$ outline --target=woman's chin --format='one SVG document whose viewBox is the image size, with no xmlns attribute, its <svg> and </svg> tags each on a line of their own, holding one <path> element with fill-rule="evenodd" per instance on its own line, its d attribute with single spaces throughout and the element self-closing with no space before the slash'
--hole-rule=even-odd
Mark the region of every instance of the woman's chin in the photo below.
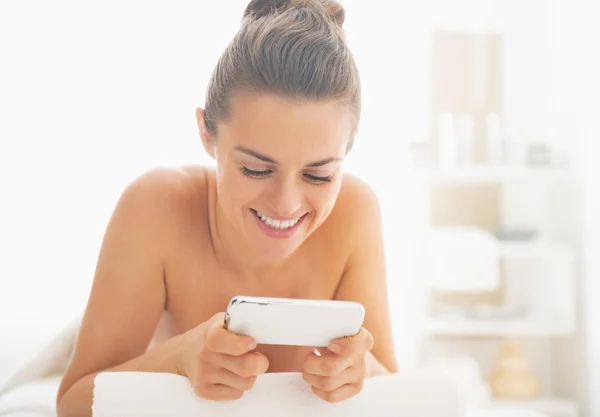
<svg viewBox="0 0 600 417">
<path fill-rule="evenodd" d="M 292 244 L 292 241 L 287 244 L 280 242 L 270 242 L 270 244 L 257 245 L 255 248 L 256 255 L 260 261 L 260 263 L 269 264 L 279 263 L 285 260 L 293 254 L 297 250 L 300 245 L 298 244 Z"/>
<path fill-rule="evenodd" d="M 250 242 L 255 254 L 262 263 L 277 263 L 284 260 L 295 252 L 306 238 L 305 234 L 308 223 L 305 222 L 307 216 L 305 216 L 292 227 L 286 228 L 274 228 L 266 224 L 254 216 L 251 227 L 253 230 L 251 234 L 252 237 Z"/>
</svg>

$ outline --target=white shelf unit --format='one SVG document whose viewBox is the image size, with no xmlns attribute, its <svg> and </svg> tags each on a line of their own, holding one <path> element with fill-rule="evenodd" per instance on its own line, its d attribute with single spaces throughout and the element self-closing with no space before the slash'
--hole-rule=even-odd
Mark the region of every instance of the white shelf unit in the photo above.
<svg viewBox="0 0 600 417">
<path fill-rule="evenodd" d="M 426 316 L 423 322 L 422 331 L 425 343 L 434 344 L 438 341 L 460 341 L 461 346 L 467 346 L 475 340 L 486 339 L 500 340 L 517 338 L 549 341 L 572 336 L 576 328 L 574 290 L 575 286 L 574 249 L 569 243 L 542 238 L 525 241 L 503 241 L 499 242 L 501 258 L 509 263 L 524 264 L 538 268 L 557 268 L 552 275 L 531 277 L 526 274 L 519 275 L 514 281 L 525 283 L 532 283 L 533 289 L 520 291 L 536 296 L 538 292 L 552 288 L 552 303 L 538 302 L 538 306 L 543 305 L 548 307 L 547 311 L 533 311 L 527 314 L 505 318 L 482 319 L 456 313 Z M 489 167 L 475 166 L 477 167 L 459 167 L 451 169 L 418 169 L 417 174 L 428 186 L 475 186 L 488 185 L 511 186 L 515 184 L 536 187 L 551 187 L 556 184 L 569 184 L 574 180 L 568 169 L 539 167 L 528 168 L 495 166 Z M 540 412 L 551 417 L 580 417 L 577 401 L 573 399 L 554 396 L 554 392 L 546 390 L 539 398 L 524 400 L 514 400 L 494 399 L 483 408 L 488 409 L 527 409 Z M 557 309 L 562 314 L 553 314 Z"/>
<path fill-rule="evenodd" d="M 532 242 L 503 242 L 500 246 L 500 254 L 503 258 L 515 260 L 516 259 L 552 259 L 556 256 L 572 256 L 572 248 L 569 244 L 540 241 L 534 241 Z"/>
<path fill-rule="evenodd" d="M 424 332 L 430 335 L 445 336 L 451 336 L 514 337 L 556 337 L 567 336 L 575 330 L 573 322 L 569 314 L 567 317 L 552 318 L 541 316 L 528 316 L 510 319 L 478 319 L 463 317 L 428 317 L 424 324 Z M 523 260 L 548 262 L 559 257 L 573 257 L 573 250 L 568 244 L 539 241 L 532 242 L 505 242 L 500 244 L 500 257 L 509 260 Z"/>
<path fill-rule="evenodd" d="M 517 409 L 527 409 L 554 416 L 561 417 L 572 417 L 577 416 L 579 412 L 578 407 L 576 402 L 568 399 L 554 398 L 542 398 L 534 400 L 494 400 L 484 406 L 484 409 L 494 410 Z"/>
<path fill-rule="evenodd" d="M 438 336 L 459 336 L 470 337 L 474 336 L 489 337 L 556 337 L 567 336 L 573 331 L 573 327 L 572 323 L 560 320 L 555 321 L 543 319 L 533 318 L 498 320 L 452 319 L 438 319 L 435 318 L 426 320 L 424 329 L 427 334 Z"/>
<path fill-rule="evenodd" d="M 423 168 L 419 169 L 421 178 L 432 183 L 473 183 L 477 184 L 490 183 L 519 182 L 528 182 L 532 181 L 541 182 L 571 181 L 572 177 L 566 168 L 542 167 L 528 167 L 506 166 L 498 165 L 500 166 L 461 166 L 453 168 Z"/>
</svg>

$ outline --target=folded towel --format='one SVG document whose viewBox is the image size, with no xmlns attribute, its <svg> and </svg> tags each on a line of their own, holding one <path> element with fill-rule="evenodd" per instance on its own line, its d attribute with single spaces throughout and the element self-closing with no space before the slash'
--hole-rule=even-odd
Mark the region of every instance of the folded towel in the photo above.
<svg viewBox="0 0 600 417">
<path fill-rule="evenodd" d="M 297 417 L 302 416 L 321 417 L 383 416 L 406 417 L 460 417 L 464 415 L 464 404 L 451 380 L 441 374 L 418 371 L 404 371 L 396 374 L 366 379 L 362 392 L 347 400 L 336 403 L 329 403 L 316 396 L 298 373 L 265 374 L 258 377 L 253 388 L 239 400 L 218 402 L 204 399 L 196 396 L 187 378 L 172 374 L 133 372 L 109 372 L 100 374 L 95 378 L 93 409 L 93 417 L 151 417 L 166 416 L 189 417 L 251 416 L 272 417 L 279 416 Z"/>
</svg>

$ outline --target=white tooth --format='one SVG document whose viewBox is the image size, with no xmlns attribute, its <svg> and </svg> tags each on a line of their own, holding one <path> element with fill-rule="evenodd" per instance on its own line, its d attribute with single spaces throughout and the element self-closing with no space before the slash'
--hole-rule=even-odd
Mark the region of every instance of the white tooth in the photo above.
<svg viewBox="0 0 600 417">
<path fill-rule="evenodd" d="M 269 217 L 264 214 L 257 211 L 257 214 L 262 220 L 264 222 L 271 227 L 275 229 L 280 229 L 278 230 L 287 229 L 292 227 L 301 219 L 299 218 L 288 220 L 282 221 L 273 219 Z"/>
</svg>

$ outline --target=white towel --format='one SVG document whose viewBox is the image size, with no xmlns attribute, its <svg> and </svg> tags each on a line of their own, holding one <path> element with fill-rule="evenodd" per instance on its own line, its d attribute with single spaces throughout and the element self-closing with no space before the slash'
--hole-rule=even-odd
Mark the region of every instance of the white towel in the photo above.
<svg viewBox="0 0 600 417">
<path fill-rule="evenodd" d="M 70 360 L 74 347 L 80 323 L 80 315 L 73 320 L 64 328 L 49 340 L 41 350 L 33 357 L 21 366 L 17 370 L 11 377 L 0 386 L 0 402 L 4 394 L 5 394 L 23 385 L 45 379 L 46 378 L 62 375 L 66 369 Z"/>
<path fill-rule="evenodd" d="M 419 371 L 404 371 L 397 374 L 366 379 L 362 392 L 347 400 L 336 403 L 329 403 L 316 396 L 298 373 L 265 374 L 257 378 L 254 387 L 239 400 L 218 402 L 206 400 L 196 396 L 187 378 L 171 374 L 132 372 L 111 372 L 99 374 L 95 379 L 93 410 L 93 417 L 156 417 L 160 416 L 197 417 L 279 416 L 296 417 L 304 416 L 317 417 L 387 416 L 402 417 L 460 417 L 464 415 L 464 404 L 454 384 L 443 375 Z"/>
</svg>

